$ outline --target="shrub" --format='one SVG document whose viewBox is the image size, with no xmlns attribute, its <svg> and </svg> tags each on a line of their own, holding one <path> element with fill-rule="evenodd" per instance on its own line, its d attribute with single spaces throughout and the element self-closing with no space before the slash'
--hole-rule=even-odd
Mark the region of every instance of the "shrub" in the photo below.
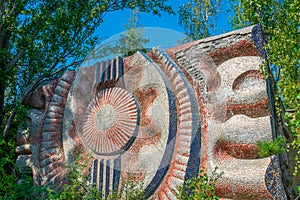
<svg viewBox="0 0 300 200">
<path fill-rule="evenodd" d="M 273 141 L 258 142 L 259 150 L 259 156 L 262 157 L 266 157 L 277 154 L 281 154 L 285 149 L 285 144 L 286 140 L 282 137 L 278 137 Z"/>
<path fill-rule="evenodd" d="M 216 167 L 211 176 L 204 172 L 204 170 L 200 170 L 198 177 L 194 177 L 185 181 L 182 185 L 177 188 L 176 188 L 175 192 L 178 198 L 182 200 L 217 200 L 218 198 L 215 193 L 215 186 L 218 179 L 222 176 L 223 172 L 222 173 L 218 173 L 216 172 L 218 168 Z"/>
</svg>

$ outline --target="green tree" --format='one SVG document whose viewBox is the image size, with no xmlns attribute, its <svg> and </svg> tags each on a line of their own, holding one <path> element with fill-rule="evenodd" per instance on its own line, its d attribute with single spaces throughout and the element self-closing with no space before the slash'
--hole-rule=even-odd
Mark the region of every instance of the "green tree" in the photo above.
<svg viewBox="0 0 300 200">
<path fill-rule="evenodd" d="M 117 40 L 113 41 L 104 42 L 91 51 L 91 53 L 87 58 L 87 60 L 92 59 L 101 59 L 110 56 L 112 56 L 117 57 L 115 56 L 125 57 L 133 54 L 137 51 L 141 51 L 145 52 L 146 51 L 145 46 L 149 41 L 149 40 L 143 37 L 144 32 L 144 28 L 140 25 L 139 21 L 139 15 L 140 11 L 138 9 L 134 9 L 132 12 L 127 24 L 125 25 L 125 29 L 126 29 L 120 36 Z"/>
<path fill-rule="evenodd" d="M 276 0 L 265 1 L 263 0 L 240 0 L 238 1 L 239 8 L 236 10 L 239 17 L 234 19 L 234 25 L 237 27 L 242 24 L 246 25 L 259 24 L 262 26 L 265 35 L 266 43 L 265 49 L 266 49 L 268 56 L 267 60 L 268 64 L 266 73 L 274 80 L 274 88 L 276 96 L 276 104 L 278 113 L 282 115 L 279 118 L 285 117 L 286 123 L 290 128 L 291 135 L 294 138 L 290 144 L 296 151 L 295 158 L 297 163 L 296 172 L 300 167 L 300 106 L 300 11 L 300 0 L 284 0 L 286 1 Z"/>
<path fill-rule="evenodd" d="M 26 109 L 20 103 L 44 80 L 58 76 L 66 69 L 75 69 L 80 65 L 86 55 L 94 46 L 97 39 L 94 34 L 95 29 L 99 27 L 107 13 L 124 9 L 133 9 L 138 8 L 142 12 L 148 12 L 158 16 L 162 12 L 173 13 L 171 7 L 166 5 L 166 0 L 146 0 L 142 1 L 134 0 L 84 0 L 80 1 L 70 0 L 58 0 L 54 1 L 44 0 L 2 0 L 0 3 L 0 14 L 1 18 L 0 25 L 0 109 L 0 142 L 1 146 L 0 153 L 1 158 L 0 167 L 0 175 L 1 179 L 0 188 L 0 196 L 8 190 L 13 188 L 13 184 L 16 174 L 14 166 L 15 156 L 15 135 L 17 127 L 22 121 L 22 114 L 26 113 Z"/>
<path fill-rule="evenodd" d="M 50 1 L 42 0 L 38 1 L 26 0 L 11 0 L 9 1 L 1 1 L 0 8 L 1 9 L 0 36 L 0 68 L 1 72 L 0 87 L 0 124 L 3 130 L 5 125 L 9 125 L 13 118 L 7 119 L 7 115 L 10 111 L 5 108 L 9 104 L 16 106 L 15 101 L 19 102 L 43 80 L 53 76 L 68 68 L 77 68 L 88 51 L 94 46 L 96 39 L 93 35 L 94 31 L 101 23 L 108 12 L 119 10 L 127 8 L 133 9 L 138 7 L 141 12 L 151 12 L 159 16 L 161 11 L 172 13 L 171 7 L 165 5 L 165 0 L 161 1 L 151 1 L 121 0 L 107 1 L 87 0 L 78 2 L 73 0 L 59 1 Z M 7 135 L 7 128 L 3 134 Z M 30 89 L 24 89 L 31 85 Z"/>
<path fill-rule="evenodd" d="M 122 56 L 128 56 L 139 50 L 141 51 L 145 51 L 145 46 L 149 41 L 148 39 L 144 38 L 143 39 L 144 30 L 141 26 L 138 21 L 139 17 L 139 10 L 134 10 L 132 13 L 131 17 L 129 19 L 128 24 L 125 25 L 126 30 L 123 35 L 122 33 L 119 40 L 119 42 L 118 40 L 119 45 L 117 45 L 119 51 L 118 53 Z"/>
<path fill-rule="evenodd" d="M 293 140 L 289 143 L 296 151 L 296 156 L 297 168 L 300 168 L 300 85 L 300 0 L 244 0 L 230 0 L 234 16 L 231 16 L 232 26 L 234 29 L 257 24 L 261 25 L 263 30 L 266 44 L 265 49 L 268 55 L 266 68 L 264 68 L 265 72 L 273 82 L 272 89 L 275 94 L 275 102 L 277 113 L 273 113 L 277 118 L 278 121 L 285 121 L 289 127 Z M 210 31 L 214 25 L 212 19 L 217 16 L 218 7 L 220 2 L 219 0 L 214 1 L 210 0 L 198 0 L 196 1 L 189 1 L 188 4 L 181 6 L 179 13 L 179 22 L 186 31 L 187 35 L 194 40 L 210 36 Z M 228 4 L 228 1 L 222 1 L 221 3 Z"/>
<path fill-rule="evenodd" d="M 178 12 L 179 16 L 179 24 L 184 28 L 185 32 L 186 35 L 192 40 L 196 40 L 210 36 L 212 31 L 215 29 L 215 22 L 216 16 L 220 8 L 220 4 L 221 0 L 189 0 L 188 3 L 181 6 Z"/>
</svg>

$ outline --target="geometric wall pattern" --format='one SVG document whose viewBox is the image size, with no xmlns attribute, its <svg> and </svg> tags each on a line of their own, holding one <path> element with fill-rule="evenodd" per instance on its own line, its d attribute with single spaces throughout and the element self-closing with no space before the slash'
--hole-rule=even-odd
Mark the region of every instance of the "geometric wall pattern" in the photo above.
<svg viewBox="0 0 300 200">
<path fill-rule="evenodd" d="M 67 171 L 67 165 L 73 162 L 74 151 L 81 150 L 83 157 L 90 164 L 86 170 L 89 176 L 89 183 L 94 185 L 106 195 L 112 190 L 121 192 L 123 184 L 129 181 L 142 185 L 145 189 L 145 198 L 164 199 L 176 199 L 174 189 L 185 181 L 194 176 L 202 169 L 210 174 L 217 165 L 219 171 L 224 173 L 217 183 L 216 192 L 221 199 L 287 199 L 282 185 L 280 168 L 276 156 L 259 158 L 257 142 L 272 140 L 272 131 L 268 98 L 267 83 L 259 72 L 259 68 L 265 56 L 262 46 L 261 32 L 257 25 L 247 28 L 164 50 L 154 48 L 146 54 L 139 52 L 125 58 L 116 58 L 80 68 L 76 71 L 68 71 L 60 78 L 40 85 L 23 103 L 33 107 L 26 119 L 30 124 L 27 130 L 20 130 L 17 136 L 19 146 L 16 151 L 21 154 L 17 161 L 18 167 L 29 165 L 32 169 L 34 180 L 37 185 L 54 184 L 63 184 Z"/>
</svg>

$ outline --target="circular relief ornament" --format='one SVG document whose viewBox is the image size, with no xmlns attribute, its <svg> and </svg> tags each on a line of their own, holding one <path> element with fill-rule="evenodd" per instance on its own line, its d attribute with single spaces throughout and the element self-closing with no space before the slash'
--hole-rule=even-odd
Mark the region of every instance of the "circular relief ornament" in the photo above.
<svg viewBox="0 0 300 200">
<path fill-rule="evenodd" d="M 129 148 L 134 141 L 138 131 L 139 119 L 139 111 L 137 103 L 134 97 L 128 92 L 121 88 L 116 87 L 112 88 L 109 88 L 99 91 L 89 105 L 86 112 L 83 127 L 83 140 L 88 148 L 98 155 L 112 155 L 121 154 Z"/>
</svg>

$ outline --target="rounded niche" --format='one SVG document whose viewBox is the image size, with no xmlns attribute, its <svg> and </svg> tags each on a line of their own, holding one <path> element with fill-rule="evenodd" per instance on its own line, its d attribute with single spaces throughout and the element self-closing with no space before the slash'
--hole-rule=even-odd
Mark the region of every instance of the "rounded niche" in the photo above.
<svg viewBox="0 0 300 200">
<path fill-rule="evenodd" d="M 263 78 L 262 74 L 260 74 L 259 70 L 248 70 L 237 77 L 234 81 L 232 87 L 234 93 L 239 94 L 245 94 L 250 93 L 257 92 L 262 90 L 262 88 L 265 88 L 265 81 Z"/>
</svg>

